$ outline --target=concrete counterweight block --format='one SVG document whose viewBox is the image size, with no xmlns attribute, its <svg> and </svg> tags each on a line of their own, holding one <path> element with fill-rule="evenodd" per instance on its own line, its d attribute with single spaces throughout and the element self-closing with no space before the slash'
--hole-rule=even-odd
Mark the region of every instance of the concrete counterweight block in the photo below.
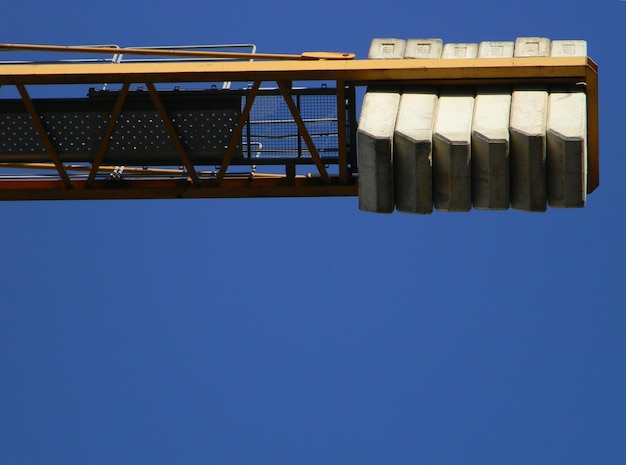
<svg viewBox="0 0 626 465">
<path fill-rule="evenodd" d="M 471 210 L 471 129 L 474 100 L 473 92 L 470 88 L 469 89 L 443 90 L 440 96 L 434 131 L 433 144 L 433 197 L 435 208 L 442 211 L 459 212 L 465 212 Z"/>
<path fill-rule="evenodd" d="M 547 171 L 548 199 L 551 207 L 582 207 L 586 204 L 587 176 L 586 147 L 586 96 L 584 91 L 560 91 L 553 89 L 549 97 L 549 103 L 550 111 L 548 121 L 547 144 Z"/>
<path fill-rule="evenodd" d="M 432 213 L 433 208 L 432 181 L 432 144 L 434 117 L 436 110 L 438 97 L 436 88 L 421 88 L 416 87 L 404 89 L 400 102 L 394 139 L 393 154 L 396 209 L 401 212 L 423 214 Z M 403 59 L 426 59 L 441 58 L 443 43 L 441 39 L 408 39 L 406 45 Z"/>
<path fill-rule="evenodd" d="M 407 39 L 404 55 L 404 59 L 437 59 L 441 57 L 443 46 L 443 41 L 440 39 Z"/>
<path fill-rule="evenodd" d="M 582 207 L 586 204 L 587 176 L 586 95 L 583 89 L 574 87 L 568 88 L 552 88 L 549 97 L 549 113 L 547 127 L 547 190 L 548 202 L 551 207 Z M 555 57 L 572 56 L 586 56 L 586 41 L 568 41 L 560 40 L 551 42 L 551 56 Z"/>
<path fill-rule="evenodd" d="M 357 140 L 359 157 L 358 161 L 359 173 L 358 185 L 359 199 L 359 208 L 364 211 L 380 213 L 392 213 L 395 207 L 392 150 L 395 124 L 400 98 L 399 92 L 383 91 L 368 91 L 364 98 L 358 130 Z"/>
<path fill-rule="evenodd" d="M 434 205 L 437 210 L 455 212 L 465 212 L 470 210 L 472 205 L 471 192 L 471 130 L 474 107 L 474 88 L 454 88 L 445 88 L 441 91 L 434 128 L 433 145 L 433 195 Z M 478 44 L 446 44 L 443 49 L 442 57 L 447 58 L 476 58 Z"/>
<path fill-rule="evenodd" d="M 510 166 L 511 204 L 513 208 L 521 210 L 543 212 L 547 207 L 546 164 L 546 138 L 548 107 L 548 93 L 546 88 L 541 86 L 514 87 L 511 105 L 510 128 Z M 518 38 L 515 43 L 514 57 L 528 57 L 549 56 L 549 40 L 542 38 Z"/>
<path fill-rule="evenodd" d="M 521 37 L 516 39 L 514 49 L 514 57 L 545 57 L 549 56 L 550 50 L 550 41 L 548 38 L 530 37 Z"/>
<path fill-rule="evenodd" d="M 547 91 L 542 89 L 528 90 L 514 90 L 512 97 L 510 124 L 510 164 L 511 204 L 513 208 L 528 211 L 545 211 L 547 206 L 546 167 L 546 132 L 548 97 Z"/>
<path fill-rule="evenodd" d="M 449 43 L 444 45 L 442 53 L 442 58 L 450 59 L 455 58 L 476 58 L 478 51 L 478 44 L 474 43 Z"/>
<path fill-rule="evenodd" d="M 489 210 L 501 210 L 510 208 L 509 155 L 509 127 L 511 96 L 511 89 L 507 87 L 479 87 L 476 94 L 472 130 L 472 200 L 474 208 Z M 478 58 L 507 58 L 513 56 L 514 42 L 481 42 L 479 45 Z"/>
<path fill-rule="evenodd" d="M 514 42 L 488 41 L 484 41 L 479 44 L 478 55 L 479 58 L 506 58 L 513 57 L 514 49 Z"/>
<path fill-rule="evenodd" d="M 359 208 L 364 211 L 380 213 L 392 213 L 395 207 L 393 157 L 392 149 L 394 133 L 400 97 L 400 90 L 381 87 L 368 89 L 364 97 L 357 133 Z M 402 59 L 404 54 L 406 41 L 401 39 L 387 38 L 376 38 L 371 41 L 368 59 Z"/>
<path fill-rule="evenodd" d="M 480 89 L 475 101 L 475 109 L 472 134 L 472 200 L 475 209 L 501 210 L 510 208 L 509 147 L 509 123 L 511 100 L 511 94 L 505 89 Z"/>
<path fill-rule="evenodd" d="M 393 155 L 396 208 L 401 212 L 426 214 L 433 212 L 432 145 L 434 117 L 437 105 L 437 96 L 435 91 L 422 90 L 410 90 L 401 96 L 394 138 Z"/>
<path fill-rule="evenodd" d="M 405 51 L 406 41 L 402 39 L 388 38 L 376 38 L 371 41 L 368 57 L 368 59 L 402 59 Z"/>
</svg>

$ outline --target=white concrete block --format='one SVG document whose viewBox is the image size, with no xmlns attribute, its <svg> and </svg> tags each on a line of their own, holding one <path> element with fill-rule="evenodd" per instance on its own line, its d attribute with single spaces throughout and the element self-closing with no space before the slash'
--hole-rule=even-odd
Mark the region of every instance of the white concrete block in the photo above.
<svg viewBox="0 0 626 465">
<path fill-rule="evenodd" d="M 432 140 L 434 119 L 438 97 L 436 88 L 409 88 L 404 90 L 400 102 L 394 140 L 393 158 L 394 162 L 394 176 L 396 207 L 398 211 L 410 213 L 431 213 L 433 209 L 432 190 Z M 404 55 L 404 59 L 426 59 L 441 58 L 443 43 L 441 39 L 408 39 Z"/>
<path fill-rule="evenodd" d="M 513 92 L 511 105 L 510 128 L 510 166 L 511 204 L 513 208 L 529 211 L 545 211 L 547 198 L 546 187 L 546 133 L 548 106 L 548 94 L 546 90 L 540 89 L 520 89 Z"/>
<path fill-rule="evenodd" d="M 474 94 L 472 89 L 446 89 L 441 92 L 435 123 L 433 141 L 433 197 L 435 208 L 442 211 L 469 211 L 471 207 L 471 130 L 474 102 Z"/>
<path fill-rule="evenodd" d="M 358 181 L 359 201 L 360 210 L 381 213 L 391 213 L 395 207 L 394 191 L 392 148 L 396 117 L 398 110 L 400 96 L 399 92 L 394 92 L 386 91 L 368 91 L 364 98 L 358 129 L 357 141 L 359 177 Z"/>
<path fill-rule="evenodd" d="M 516 39 L 515 43 L 514 52 L 514 57 L 545 57 L 549 56 L 550 50 L 550 40 L 546 38 L 532 37 L 522 37 Z"/>
<path fill-rule="evenodd" d="M 396 124 L 393 151 L 395 194 L 396 207 L 398 211 L 410 213 L 431 213 L 433 209 L 432 158 L 432 147 L 433 127 L 438 98 L 434 90 L 422 89 L 413 89 L 405 92 L 401 96 Z"/>
<path fill-rule="evenodd" d="M 549 111 L 547 141 L 547 170 L 548 202 L 551 207 L 583 207 L 586 202 L 587 180 L 586 125 L 586 95 L 583 90 L 561 91 L 553 89 L 549 97 Z"/>
<path fill-rule="evenodd" d="M 409 39 L 406 43 L 404 54 L 404 59 L 427 59 L 440 58 L 442 53 L 443 45 L 443 41 L 440 39 Z"/>
<path fill-rule="evenodd" d="M 399 59 L 403 58 L 406 44 L 406 41 L 402 39 L 390 38 L 374 38 L 371 43 L 368 56 L 369 59 Z"/>
<path fill-rule="evenodd" d="M 433 141 L 433 198 L 435 209 L 443 211 L 469 211 L 472 205 L 471 192 L 471 130 L 474 106 L 474 92 L 472 88 L 464 88 L 445 88 L 441 91 L 435 123 Z M 444 45 L 442 58 L 476 58 L 479 44 L 471 44 L 455 43 Z"/>
<path fill-rule="evenodd" d="M 478 51 L 478 44 L 472 43 L 449 43 L 444 45 L 442 54 L 442 58 L 476 58 Z"/>
<path fill-rule="evenodd" d="M 509 156 L 509 124 L 511 101 L 511 93 L 507 88 L 480 89 L 475 99 L 475 106 L 472 130 L 472 200 L 475 209 L 497 210 L 508 209 L 510 205 Z"/>
<path fill-rule="evenodd" d="M 478 54 L 478 58 L 504 58 L 513 57 L 514 46 L 514 42 L 508 41 L 484 41 L 479 44 Z"/>
<path fill-rule="evenodd" d="M 551 46 L 550 57 L 564 57 L 573 56 L 582 57 L 587 56 L 587 42 L 583 40 L 555 40 L 551 42 Z"/>
<path fill-rule="evenodd" d="M 472 198 L 474 209 L 498 210 L 510 208 L 509 155 L 509 126 L 511 99 L 511 89 L 507 87 L 483 87 L 477 89 L 472 130 Z M 514 42 L 481 42 L 479 46 L 478 58 L 505 58 L 513 56 Z"/>
<path fill-rule="evenodd" d="M 548 91 L 542 86 L 529 86 L 524 88 L 516 87 L 513 92 L 511 105 L 510 128 L 510 164 L 511 204 L 513 208 L 529 211 L 545 211 L 547 207 L 546 162 L 546 138 L 548 107 Z M 518 38 L 515 43 L 514 57 L 532 57 L 549 56 L 549 40 L 544 38 Z"/>
</svg>

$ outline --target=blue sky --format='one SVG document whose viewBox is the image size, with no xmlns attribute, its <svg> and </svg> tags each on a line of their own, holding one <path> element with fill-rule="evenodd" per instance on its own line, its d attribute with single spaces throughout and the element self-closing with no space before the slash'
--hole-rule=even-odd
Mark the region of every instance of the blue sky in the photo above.
<svg viewBox="0 0 626 465">
<path fill-rule="evenodd" d="M 624 135 L 626 4 L 618 1 L 435 2 L 310 2 L 295 6 L 280 2 L 221 4 L 193 2 L 33 2 L 6 4 L 0 17 L 0 42 L 70 44 L 117 43 L 124 46 L 254 42 L 260 52 L 350 51 L 365 59 L 372 37 L 438 37 L 449 43 L 513 39 L 524 36 L 587 40 L 589 54 L 600 66 L 601 183 L 584 208 L 533 214 L 518 211 L 379 215 L 359 212 L 357 198 L 0 203 L 0 464 L 433 464 L 619 464 L 626 460 L 626 272 L 625 163 L 620 138 Z"/>
</svg>

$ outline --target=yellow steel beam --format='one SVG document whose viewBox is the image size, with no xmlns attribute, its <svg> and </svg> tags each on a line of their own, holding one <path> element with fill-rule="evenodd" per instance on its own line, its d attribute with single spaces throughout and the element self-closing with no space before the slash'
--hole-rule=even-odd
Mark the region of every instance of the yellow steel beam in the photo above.
<svg viewBox="0 0 626 465">
<path fill-rule="evenodd" d="M 337 116 L 338 140 L 339 144 L 338 151 L 339 178 L 342 183 L 347 182 L 348 176 L 347 143 L 347 129 L 346 106 L 346 101 L 345 82 L 341 80 L 338 80 L 336 89 L 337 95 L 336 101 L 337 111 Z"/>
<path fill-rule="evenodd" d="M 140 180 L 122 180 L 117 183 L 97 179 L 91 188 L 85 189 L 85 180 L 74 180 L 75 189 L 65 189 L 61 180 L 1 180 L 0 185 L 0 200 L 93 200 L 116 199 L 164 199 L 187 198 L 242 198 L 265 197 L 306 197 L 357 196 L 356 179 L 352 178 L 348 184 L 339 184 L 337 177 L 332 177 L 330 185 L 324 183 L 320 178 L 299 176 L 289 180 L 285 177 L 239 177 L 225 178 L 217 189 L 211 181 L 202 181 L 199 188 L 184 179 Z"/>
<path fill-rule="evenodd" d="M 105 63 L 71 64 L 65 63 L 43 64 L 0 64 L 0 85 L 20 84 L 79 84 L 155 82 L 159 83 L 178 82 L 256 81 L 340 80 L 360 84 L 384 81 L 402 81 L 424 84 L 442 84 L 460 82 L 468 84 L 476 83 L 503 82 L 516 83 L 532 81 L 545 82 L 553 80 L 570 82 L 587 78 L 589 69 L 596 70 L 596 64 L 587 57 L 536 58 L 478 59 L 427 59 L 385 60 L 327 60 L 315 61 L 243 62 L 123 63 L 117 64 Z"/>
</svg>

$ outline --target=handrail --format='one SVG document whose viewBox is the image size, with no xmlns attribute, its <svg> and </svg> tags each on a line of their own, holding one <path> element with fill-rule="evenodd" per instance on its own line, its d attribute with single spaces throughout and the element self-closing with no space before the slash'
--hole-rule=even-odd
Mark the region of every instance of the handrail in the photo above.
<svg viewBox="0 0 626 465">
<path fill-rule="evenodd" d="M 0 44 L 0 51 L 26 51 L 49 52 L 89 53 L 100 54 L 113 54 L 155 56 L 170 56 L 203 58 L 244 59 L 251 59 L 251 53 L 229 52 L 211 52 L 192 50 L 158 49 L 144 48 L 117 48 L 107 47 L 73 46 L 48 45 L 26 44 Z M 315 52 L 305 52 L 299 55 L 291 54 L 286 54 L 254 53 L 253 58 L 259 60 L 347 60 L 354 59 L 355 55 L 351 53 Z"/>
</svg>

